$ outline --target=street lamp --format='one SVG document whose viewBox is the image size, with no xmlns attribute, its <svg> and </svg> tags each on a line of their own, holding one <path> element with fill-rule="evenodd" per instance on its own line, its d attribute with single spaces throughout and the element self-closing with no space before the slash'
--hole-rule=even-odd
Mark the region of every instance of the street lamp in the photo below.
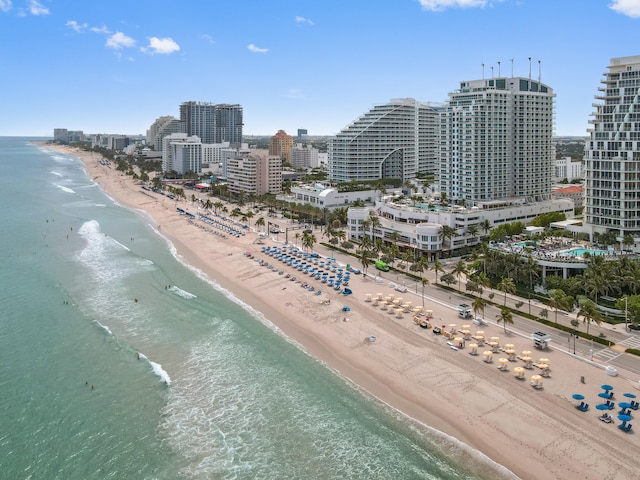
<svg viewBox="0 0 640 480">
<path fill-rule="evenodd" d="M 625 303 L 625 332 L 629 331 L 628 328 L 628 297 L 626 296 L 624 297 Z"/>
</svg>

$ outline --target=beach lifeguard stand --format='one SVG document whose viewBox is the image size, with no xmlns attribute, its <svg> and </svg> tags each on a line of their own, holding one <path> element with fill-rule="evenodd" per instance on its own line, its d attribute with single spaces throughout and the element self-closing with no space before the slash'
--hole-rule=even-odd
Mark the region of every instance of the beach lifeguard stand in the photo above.
<svg viewBox="0 0 640 480">
<path fill-rule="evenodd" d="M 537 349 L 541 350 L 545 350 L 549 345 L 551 341 L 551 336 L 539 331 L 532 334 L 533 346 Z"/>
</svg>

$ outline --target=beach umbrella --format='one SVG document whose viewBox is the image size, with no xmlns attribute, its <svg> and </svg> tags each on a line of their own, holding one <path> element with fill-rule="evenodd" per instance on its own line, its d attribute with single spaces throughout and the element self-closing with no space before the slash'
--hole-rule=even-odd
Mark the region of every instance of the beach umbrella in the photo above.
<svg viewBox="0 0 640 480">
<path fill-rule="evenodd" d="M 532 354 L 532 352 L 528 350 L 524 350 L 526 351 L 522 351 L 521 353 L 523 357 L 530 357 Z"/>
<path fill-rule="evenodd" d="M 572 398 L 576 400 L 584 400 L 584 395 L 576 393 L 572 395 Z"/>
<path fill-rule="evenodd" d="M 596 409 L 601 410 L 609 410 L 609 406 L 606 404 L 598 404 L 597 406 L 596 404 Z"/>
<path fill-rule="evenodd" d="M 632 393 L 624 393 L 623 396 L 629 398 L 633 399 L 636 398 L 636 395 Z"/>
<path fill-rule="evenodd" d="M 507 344 L 504 346 L 506 350 L 511 350 L 515 348 L 514 344 Z"/>
<path fill-rule="evenodd" d="M 510 361 L 506 358 L 502 357 L 503 358 L 499 358 L 498 361 L 501 365 L 500 369 L 504 371 L 508 370 L 507 369 L 507 365 L 509 362 Z"/>
<path fill-rule="evenodd" d="M 612 386 L 607 384 L 600 385 L 602 389 L 608 392 L 608 391 L 613 390 L 613 388 Z"/>
<path fill-rule="evenodd" d="M 522 378 L 524 374 L 524 368 L 522 367 L 515 367 L 514 370 L 513 370 L 516 375 L 517 378 Z"/>
<path fill-rule="evenodd" d="M 477 331 L 476 332 L 476 336 L 478 336 L 483 337 L 485 332 L 483 330 L 479 330 Z"/>
<path fill-rule="evenodd" d="M 630 408 L 631 408 L 631 404 L 628 402 L 621 402 L 617 405 L 622 409 L 624 410 Z"/>
<path fill-rule="evenodd" d="M 496 336 L 492 337 L 489 339 L 493 342 L 499 342 L 499 337 L 494 337 Z"/>
<path fill-rule="evenodd" d="M 624 414 L 620 414 L 616 417 L 620 420 L 624 422 L 627 422 L 631 420 L 631 416 L 629 415 Z"/>
<path fill-rule="evenodd" d="M 458 325 L 451 323 L 453 324 L 449 324 L 450 332 L 451 333 L 455 333 L 456 331 L 456 326 Z"/>
<path fill-rule="evenodd" d="M 608 393 L 602 392 L 597 395 L 601 398 L 609 399 L 610 397 Z"/>
<path fill-rule="evenodd" d="M 542 377 L 539 375 L 536 374 L 531 376 L 531 380 L 537 384 L 538 383 L 542 380 Z"/>
<path fill-rule="evenodd" d="M 493 353 L 492 351 L 484 351 L 482 355 L 483 355 L 484 359 L 485 362 L 489 363 L 491 360 Z"/>
<path fill-rule="evenodd" d="M 545 358 L 540 358 L 538 363 L 544 364 L 548 364 L 549 363 L 549 359 Z"/>
</svg>

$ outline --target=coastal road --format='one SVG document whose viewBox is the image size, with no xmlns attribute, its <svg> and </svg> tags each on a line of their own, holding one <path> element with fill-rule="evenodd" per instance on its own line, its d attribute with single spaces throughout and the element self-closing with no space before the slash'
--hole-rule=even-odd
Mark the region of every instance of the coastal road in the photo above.
<svg viewBox="0 0 640 480">
<path fill-rule="evenodd" d="M 597 335 L 602 333 L 614 348 L 610 348 L 563 331 L 548 327 L 536 321 L 514 314 L 514 324 L 506 327 L 511 334 L 530 339 L 533 332 L 542 331 L 550 335 L 552 348 L 585 361 L 603 366 L 611 365 L 631 376 L 634 381 L 640 379 L 640 358 L 620 351 L 615 346 L 640 349 L 640 335 L 634 332 L 624 332 L 624 326 L 614 326 L 607 324 L 590 326 L 590 333 Z M 458 317 L 456 306 L 461 303 L 471 304 L 472 300 L 464 295 L 434 286 L 435 274 L 432 270 L 422 273 L 431 283 L 424 287 L 424 306 L 434 311 L 434 324 L 471 323 Z M 402 295 L 415 297 L 414 305 L 422 305 L 422 284 L 396 271 L 380 272 L 371 265 L 367 273 L 373 281 L 379 280 L 385 287 L 390 283 L 405 286 L 408 291 Z M 269 217 L 266 220 L 279 227 L 284 233 L 268 234 L 276 242 L 285 243 L 285 228 L 297 227 L 289 232 L 288 241 L 300 247 L 300 241 L 296 241 L 294 236 L 296 232 L 302 233 L 301 224 L 283 218 Z M 547 306 L 534 300 L 507 295 L 507 305 L 517 310 L 515 306 L 516 302 L 523 302 L 521 310 L 537 316 L 542 309 L 548 310 L 548 319 L 552 321 L 556 320 L 556 312 Z M 317 243 L 313 250 L 325 257 L 333 257 L 343 265 L 350 264 L 357 268 L 361 268 L 360 262 L 356 257 L 333 250 Z M 503 326 L 496 323 L 496 317 L 500 312 L 499 304 L 503 302 L 504 292 L 490 290 L 483 293 L 486 299 L 489 293 L 495 293 L 493 300 L 499 305 L 486 305 L 484 317 L 492 327 L 496 327 L 503 331 Z M 569 326 L 572 319 L 576 318 L 577 314 L 557 311 L 557 323 Z M 441 263 L 446 271 L 450 271 L 459 259 L 442 259 Z M 326 242 L 327 238 L 322 237 L 322 228 L 312 227 L 317 242 Z M 372 292 L 355 292 L 355 296 L 373 292 L 376 289 L 372 286 Z M 581 318 L 579 328 L 585 329 Z M 463 277 L 461 285 L 467 281 Z"/>
</svg>

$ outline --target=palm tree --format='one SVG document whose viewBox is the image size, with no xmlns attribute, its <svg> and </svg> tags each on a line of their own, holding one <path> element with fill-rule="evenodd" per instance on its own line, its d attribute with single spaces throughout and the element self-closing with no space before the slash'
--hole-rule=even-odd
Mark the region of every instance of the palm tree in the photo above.
<svg viewBox="0 0 640 480">
<path fill-rule="evenodd" d="M 444 273 L 444 270 L 440 261 L 435 261 L 433 265 L 433 269 L 435 273 L 436 286 L 438 283 L 438 272 Z"/>
<path fill-rule="evenodd" d="M 478 235 L 478 226 L 476 225 L 470 225 L 467 229 L 467 233 L 471 236 L 475 244 L 475 241 Z"/>
<path fill-rule="evenodd" d="M 582 305 L 581 309 L 577 315 L 578 318 L 582 316 L 583 318 L 583 323 L 586 323 L 587 327 L 587 335 L 589 332 L 589 326 L 592 321 L 600 325 L 602 321 L 602 316 L 600 312 L 595 303 L 590 300 L 586 300 Z"/>
<path fill-rule="evenodd" d="M 474 313 L 474 316 L 477 316 L 478 312 L 482 311 L 482 316 L 484 319 L 484 310 L 486 305 L 486 301 L 482 298 L 480 297 L 476 297 L 473 302 L 472 304 L 472 308 Z"/>
<path fill-rule="evenodd" d="M 366 273 L 368 268 L 371 262 L 371 256 L 369 250 L 365 248 L 361 248 L 359 252 L 359 259 L 362 267 L 363 273 L 367 274 Z"/>
<path fill-rule="evenodd" d="M 506 308 L 501 307 L 501 311 L 500 314 L 496 315 L 496 318 L 498 323 L 502 322 L 503 324 L 505 334 L 507 333 L 506 328 L 507 323 L 512 325 L 514 323 L 513 318 L 513 316 L 510 310 Z"/>
<path fill-rule="evenodd" d="M 503 277 L 501 281 L 497 286 L 499 290 L 504 292 L 504 306 L 506 306 L 507 293 L 513 294 L 516 292 L 516 288 L 512 278 L 508 277 Z"/>
<path fill-rule="evenodd" d="M 458 278 L 459 285 L 459 289 L 457 290 L 461 291 L 461 276 L 467 274 L 468 270 L 464 260 L 460 259 L 456 264 L 451 273 L 454 275 Z"/>
<path fill-rule="evenodd" d="M 526 262 L 522 263 L 520 269 L 522 274 L 529 276 L 529 285 L 531 290 L 533 290 L 533 278 L 537 278 L 539 275 L 540 267 L 536 262 L 531 255 L 528 255 Z"/>
<path fill-rule="evenodd" d="M 260 217 L 256 220 L 255 225 L 257 227 L 261 227 L 265 226 L 265 221 L 264 217 Z"/>
<path fill-rule="evenodd" d="M 447 225 L 442 225 L 440 231 L 443 238 L 444 239 L 449 239 L 449 250 L 452 250 L 453 245 L 451 243 L 451 239 L 456 236 L 456 231 L 454 228 Z"/>
<path fill-rule="evenodd" d="M 489 231 L 490 231 L 491 225 L 490 221 L 487 219 L 486 219 L 481 223 L 481 227 L 486 237 Z"/>
<path fill-rule="evenodd" d="M 539 315 L 541 318 L 546 319 L 548 318 L 548 310 L 544 308 L 540 310 Z"/>
<path fill-rule="evenodd" d="M 429 280 L 425 278 L 421 278 L 422 290 L 422 305 L 423 309 L 425 305 L 424 302 L 424 291 L 425 287 L 429 282 Z"/>
<path fill-rule="evenodd" d="M 316 238 L 314 234 L 312 233 L 306 233 L 306 231 L 303 235 L 302 239 L 302 243 L 303 247 L 307 249 L 307 251 L 312 250 L 314 245 L 316 242 Z"/>
<path fill-rule="evenodd" d="M 254 214 L 250 209 L 245 215 L 248 220 L 249 220 L 248 224 L 250 225 L 250 219 L 254 217 Z"/>
<path fill-rule="evenodd" d="M 549 292 L 550 296 L 549 304 L 555 311 L 555 323 L 557 323 L 557 314 L 559 309 L 565 309 L 569 308 L 569 298 L 562 289 L 554 289 Z"/>
<path fill-rule="evenodd" d="M 296 245 L 297 245 L 297 244 L 301 237 L 301 234 L 298 232 L 296 232 L 294 236 Z"/>
</svg>

